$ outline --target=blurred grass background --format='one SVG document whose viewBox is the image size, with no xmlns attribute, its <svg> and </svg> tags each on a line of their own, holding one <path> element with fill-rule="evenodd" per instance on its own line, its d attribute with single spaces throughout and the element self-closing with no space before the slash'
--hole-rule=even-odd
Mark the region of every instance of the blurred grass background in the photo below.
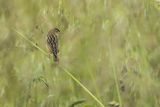
<svg viewBox="0 0 160 107">
<path fill-rule="evenodd" d="M 61 31 L 60 44 L 60 62 L 62 66 L 66 68 L 79 80 L 107 107 L 109 107 L 108 103 L 112 101 L 119 102 L 120 98 L 123 107 L 160 107 L 160 21 L 160 10 L 158 1 L 148 0 L 37 0 L 0 0 L 0 81 L 0 107 L 67 107 L 76 101 L 83 99 L 87 101 L 78 107 L 100 107 L 95 100 L 64 72 L 52 65 L 55 63 L 32 45 L 18 35 L 13 29 L 17 30 L 46 51 L 46 36 L 49 30 L 54 27 L 58 27 Z M 118 96 L 117 90 L 119 90 L 119 99 Z"/>
</svg>

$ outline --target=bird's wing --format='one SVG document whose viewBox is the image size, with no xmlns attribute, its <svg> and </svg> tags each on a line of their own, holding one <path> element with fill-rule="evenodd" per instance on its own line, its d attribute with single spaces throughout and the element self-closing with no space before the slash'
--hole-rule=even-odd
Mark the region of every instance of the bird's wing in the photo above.
<svg viewBox="0 0 160 107">
<path fill-rule="evenodd" d="M 52 50 L 53 55 L 54 54 L 57 54 L 58 52 L 58 39 L 56 35 L 49 35 L 47 41 Z"/>
<path fill-rule="evenodd" d="M 55 43 L 56 47 L 55 45 L 57 53 L 59 52 L 59 48 L 58 44 L 59 46 L 58 39 L 57 35 L 55 35 Z"/>
</svg>

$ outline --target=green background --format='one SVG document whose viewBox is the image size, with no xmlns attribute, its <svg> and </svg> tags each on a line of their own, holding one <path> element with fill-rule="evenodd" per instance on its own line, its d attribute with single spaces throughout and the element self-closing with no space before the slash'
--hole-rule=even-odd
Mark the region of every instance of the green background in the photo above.
<svg viewBox="0 0 160 107">
<path fill-rule="evenodd" d="M 65 72 L 54 64 L 53 58 L 44 54 L 17 33 L 19 32 L 46 52 L 46 36 L 49 30 L 57 26 L 61 31 L 60 38 L 60 53 L 59 55 L 61 68 L 67 69 L 67 72 L 71 73 L 89 90 L 94 94 L 105 107 L 109 107 L 110 102 L 114 101 L 124 107 L 160 107 L 160 23 L 160 6 L 158 1 L 148 0 L 0 0 L 0 107 L 67 107 L 73 103 L 80 100 L 86 100 L 83 104 L 75 106 L 78 107 L 101 107 L 86 91 Z"/>
</svg>

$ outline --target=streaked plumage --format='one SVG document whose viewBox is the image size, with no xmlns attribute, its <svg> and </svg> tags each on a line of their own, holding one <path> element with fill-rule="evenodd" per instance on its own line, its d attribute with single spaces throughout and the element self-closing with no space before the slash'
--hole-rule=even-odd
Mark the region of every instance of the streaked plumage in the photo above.
<svg viewBox="0 0 160 107">
<path fill-rule="evenodd" d="M 59 51 L 58 42 L 58 33 L 61 31 L 57 28 L 53 28 L 55 29 L 51 29 L 48 33 L 47 38 L 47 43 L 50 53 L 52 53 L 54 58 L 54 61 L 57 62 L 59 61 L 58 55 Z"/>
</svg>

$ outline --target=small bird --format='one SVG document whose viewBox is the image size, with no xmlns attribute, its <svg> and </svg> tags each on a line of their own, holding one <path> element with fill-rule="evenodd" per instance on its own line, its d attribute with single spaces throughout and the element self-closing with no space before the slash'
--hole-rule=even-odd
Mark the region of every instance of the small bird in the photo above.
<svg viewBox="0 0 160 107">
<path fill-rule="evenodd" d="M 58 55 L 59 51 L 58 42 L 58 38 L 60 31 L 58 28 L 54 28 L 52 29 L 48 32 L 47 39 L 47 46 L 49 50 L 50 53 L 53 54 L 54 61 L 57 63 L 59 62 L 59 58 Z"/>
</svg>

